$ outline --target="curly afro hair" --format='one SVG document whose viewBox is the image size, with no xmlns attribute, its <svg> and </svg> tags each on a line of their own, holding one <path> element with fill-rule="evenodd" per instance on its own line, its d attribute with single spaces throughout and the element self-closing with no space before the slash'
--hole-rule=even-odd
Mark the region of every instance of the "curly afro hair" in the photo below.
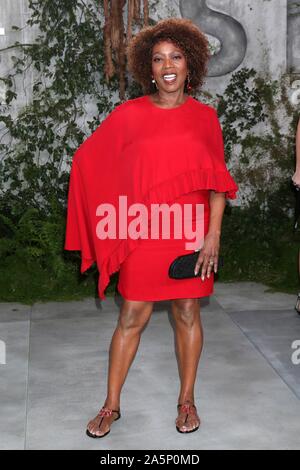
<svg viewBox="0 0 300 470">
<path fill-rule="evenodd" d="M 155 84 L 152 83 L 152 51 L 155 44 L 163 40 L 171 41 L 181 49 L 187 61 L 187 66 L 190 73 L 190 85 L 193 91 L 200 89 L 203 84 L 204 78 L 207 73 L 207 62 L 210 57 L 209 42 L 207 38 L 195 24 L 192 20 L 183 18 L 169 18 L 161 20 L 153 26 L 147 26 L 141 29 L 131 40 L 128 45 L 126 50 L 128 63 L 128 69 L 135 81 L 141 85 L 144 93 L 149 94 L 154 93 Z"/>
</svg>

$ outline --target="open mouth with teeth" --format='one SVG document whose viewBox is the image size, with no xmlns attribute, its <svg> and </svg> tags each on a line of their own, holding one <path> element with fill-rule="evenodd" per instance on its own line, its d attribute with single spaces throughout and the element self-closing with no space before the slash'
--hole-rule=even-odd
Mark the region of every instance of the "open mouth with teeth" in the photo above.
<svg viewBox="0 0 300 470">
<path fill-rule="evenodd" d="M 177 75 L 175 74 L 165 74 L 164 76 L 163 74 L 163 79 L 165 83 L 171 84 L 175 82 L 177 77 Z"/>
</svg>

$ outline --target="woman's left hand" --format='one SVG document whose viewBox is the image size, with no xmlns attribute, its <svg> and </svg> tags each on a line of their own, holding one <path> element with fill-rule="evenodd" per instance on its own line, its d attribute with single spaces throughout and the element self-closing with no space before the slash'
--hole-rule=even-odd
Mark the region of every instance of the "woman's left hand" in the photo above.
<svg viewBox="0 0 300 470">
<path fill-rule="evenodd" d="M 298 171 L 300 170 L 296 171 L 292 177 L 292 181 L 294 185 L 297 188 L 295 189 L 299 189 L 300 187 L 300 171 Z"/>
<path fill-rule="evenodd" d="M 218 261 L 220 242 L 220 232 L 208 232 L 205 237 L 203 247 L 202 247 L 197 261 L 195 267 L 195 275 L 197 275 L 202 264 L 201 273 L 201 278 L 204 282 L 205 274 L 209 278 L 213 267 L 216 274 L 218 267 Z"/>
</svg>

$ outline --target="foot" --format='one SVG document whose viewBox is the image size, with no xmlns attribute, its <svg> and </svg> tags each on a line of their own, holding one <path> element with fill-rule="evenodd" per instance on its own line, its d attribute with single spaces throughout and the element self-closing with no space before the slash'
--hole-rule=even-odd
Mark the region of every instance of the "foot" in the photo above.
<svg viewBox="0 0 300 470">
<path fill-rule="evenodd" d="M 178 416 L 175 422 L 177 431 L 181 433 L 188 433 L 196 431 L 200 425 L 200 419 L 197 413 L 196 407 L 191 400 L 187 400 L 183 403 L 177 405 L 178 412 Z"/>
<path fill-rule="evenodd" d="M 109 433 L 112 422 L 118 420 L 121 416 L 119 409 L 113 410 L 110 408 L 103 406 L 95 418 L 90 421 L 87 426 L 86 434 L 90 437 L 97 438 L 103 437 Z"/>
</svg>

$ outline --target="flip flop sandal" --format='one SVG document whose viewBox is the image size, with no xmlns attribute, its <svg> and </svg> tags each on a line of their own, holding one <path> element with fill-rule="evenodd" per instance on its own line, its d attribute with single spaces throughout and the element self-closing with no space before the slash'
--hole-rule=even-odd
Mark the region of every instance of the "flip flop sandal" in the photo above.
<svg viewBox="0 0 300 470">
<path fill-rule="evenodd" d="M 111 416 L 113 412 L 114 412 L 118 413 L 118 417 L 113 420 L 116 421 L 121 418 L 121 414 L 119 409 L 117 410 L 113 410 L 104 406 L 103 406 L 97 416 L 100 416 L 101 418 L 100 422 L 98 427 L 100 428 L 100 426 L 105 416 Z M 109 434 L 110 430 L 110 428 L 105 434 L 101 435 L 98 435 L 91 433 L 87 428 L 86 433 L 89 437 L 96 438 L 102 438 L 108 434 Z"/>
<path fill-rule="evenodd" d="M 187 413 L 186 420 L 185 418 L 185 422 L 187 422 L 188 416 L 190 414 L 191 410 L 191 408 L 195 408 L 196 411 L 196 406 L 193 404 L 178 404 L 177 407 L 178 410 L 180 406 L 181 408 L 182 406 L 182 411 Z M 199 429 L 200 423 L 197 427 L 191 430 L 185 431 L 181 431 L 179 427 L 176 424 L 176 428 L 179 433 L 189 433 L 194 432 Z M 176 420 L 177 421 L 178 417 Z M 200 421 L 200 418 L 199 419 Z"/>
</svg>

